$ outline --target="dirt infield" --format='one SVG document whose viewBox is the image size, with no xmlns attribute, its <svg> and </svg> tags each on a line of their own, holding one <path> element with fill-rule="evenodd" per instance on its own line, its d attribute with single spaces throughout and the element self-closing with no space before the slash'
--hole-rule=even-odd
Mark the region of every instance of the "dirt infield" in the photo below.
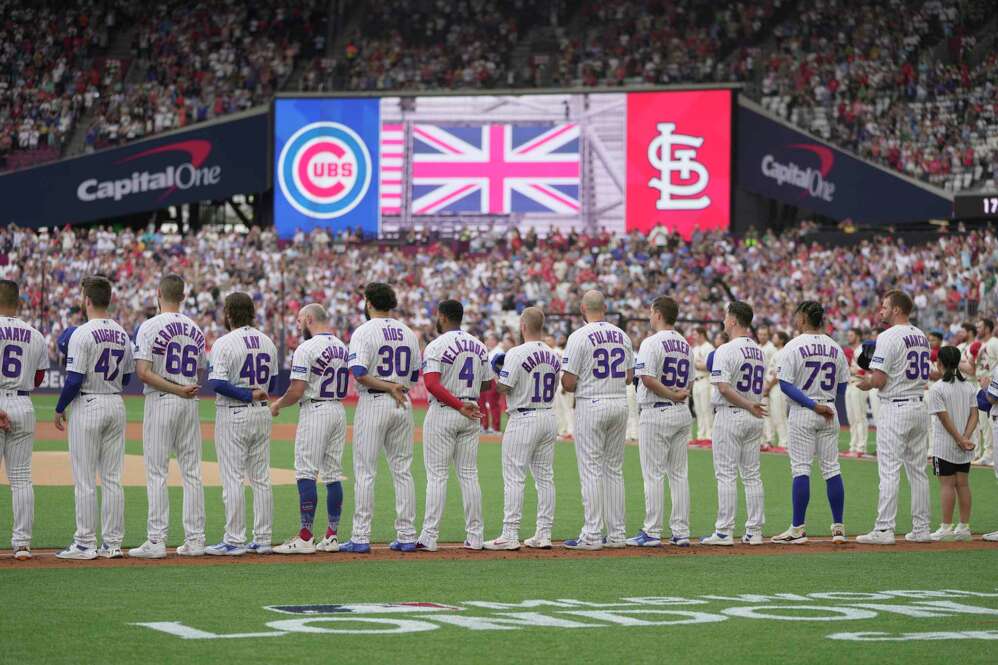
<svg viewBox="0 0 998 665">
<path fill-rule="evenodd" d="M 41 569 L 93 567 L 246 565 L 283 563 L 300 564 L 333 564 L 342 562 L 407 560 L 414 561 L 513 560 L 558 560 L 617 557 L 658 557 L 664 559 L 683 557 L 726 556 L 805 556 L 809 554 L 872 552 L 888 553 L 897 552 L 930 552 L 992 549 L 998 553 L 998 544 L 976 538 L 970 542 L 930 543 L 926 544 L 908 543 L 903 540 L 891 547 L 850 543 L 835 546 L 830 540 L 813 539 L 804 545 L 774 545 L 719 547 L 695 546 L 688 548 L 663 547 L 608 549 L 594 552 L 565 550 L 558 542 L 551 550 L 534 550 L 525 548 L 512 552 L 468 551 L 459 544 L 442 544 L 436 553 L 401 553 L 392 551 L 385 545 L 373 545 L 370 554 L 319 553 L 305 556 L 247 555 L 236 557 L 181 557 L 171 552 L 164 560 L 150 560 L 126 558 L 113 560 L 65 561 L 55 557 L 56 550 L 35 550 L 33 559 L 26 561 L 15 560 L 9 550 L 0 555 L 0 571 L 17 568 Z"/>
</svg>

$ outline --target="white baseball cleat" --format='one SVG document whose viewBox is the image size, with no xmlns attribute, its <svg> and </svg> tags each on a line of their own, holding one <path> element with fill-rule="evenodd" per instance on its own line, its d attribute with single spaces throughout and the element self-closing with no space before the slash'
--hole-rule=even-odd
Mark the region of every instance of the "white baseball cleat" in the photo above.
<svg viewBox="0 0 998 665">
<path fill-rule="evenodd" d="M 808 540 L 805 530 L 804 525 L 792 526 L 784 532 L 771 538 L 771 542 L 778 544 L 805 544 Z"/>
<path fill-rule="evenodd" d="M 194 543 L 186 542 L 177 548 L 176 553 L 180 556 L 187 556 L 192 557 L 205 555 L 205 546 L 201 543 Z"/>
<path fill-rule="evenodd" d="M 157 543 L 147 540 L 139 547 L 130 549 L 128 552 L 129 557 L 135 558 L 154 559 L 161 559 L 166 557 L 166 549 L 165 544 L 161 542 Z"/>
<path fill-rule="evenodd" d="M 124 554 L 119 546 L 110 546 L 104 542 L 97 551 L 97 555 L 103 558 L 112 559 L 124 558 Z"/>
<path fill-rule="evenodd" d="M 535 536 L 525 539 L 524 543 L 528 548 L 537 549 L 552 549 L 552 544 L 550 538 Z"/>
<path fill-rule="evenodd" d="M 966 542 L 972 540 L 972 534 L 968 524 L 959 524 L 953 529 L 954 540 L 961 542 Z"/>
<path fill-rule="evenodd" d="M 490 541 L 486 541 L 483 545 L 484 549 L 492 551 L 515 551 L 520 549 L 521 545 L 518 539 L 508 539 L 504 537 L 499 537 Z"/>
<path fill-rule="evenodd" d="M 910 532 L 905 535 L 905 540 L 909 542 L 922 543 L 927 543 L 934 542 L 929 532 L 927 530 L 923 531 L 914 531 Z"/>
<path fill-rule="evenodd" d="M 874 530 L 868 533 L 857 536 L 856 542 L 860 544 L 883 545 L 895 545 L 895 536 L 893 531 L 885 529 L 886 530 Z"/>
<path fill-rule="evenodd" d="M 762 535 L 758 533 L 755 534 L 745 533 L 741 539 L 741 543 L 746 545 L 755 546 L 762 545 L 764 541 L 763 540 Z"/>
<path fill-rule="evenodd" d="M 987 533 L 982 535 L 982 540 L 992 542 L 998 542 L 998 531 Z"/>
<path fill-rule="evenodd" d="M 602 549 L 603 545 L 601 542 L 591 543 L 585 541 L 580 538 L 576 539 L 572 539 L 564 541 L 563 545 L 566 549 L 575 550 L 597 551 Z"/>
<path fill-rule="evenodd" d="M 268 555 L 273 553 L 273 549 L 270 544 L 253 542 L 246 546 L 246 551 L 251 554 Z"/>
<path fill-rule="evenodd" d="M 484 550 L 483 545 L 473 544 L 471 541 L 467 540 L 463 542 L 463 549 L 473 551 L 480 551 Z"/>
<path fill-rule="evenodd" d="M 30 560 L 32 556 L 29 546 L 19 546 L 14 549 L 14 558 L 17 560 Z"/>
<path fill-rule="evenodd" d="M 326 537 L 315 546 L 317 551 L 326 552 L 339 552 L 339 545 L 337 535 L 334 534 Z"/>
<path fill-rule="evenodd" d="M 57 558 L 69 560 L 92 560 L 97 558 L 97 549 L 85 547 L 74 542 L 55 555 Z"/>
<path fill-rule="evenodd" d="M 843 524 L 839 523 L 831 524 L 832 544 L 843 544 L 847 542 L 847 539 Z"/>
<path fill-rule="evenodd" d="M 930 534 L 931 540 L 935 542 L 947 542 L 955 540 L 953 525 L 944 523 L 938 529 Z"/>
<path fill-rule="evenodd" d="M 296 536 L 282 544 L 273 548 L 273 552 L 277 554 L 289 555 L 314 554 L 317 550 L 312 538 L 305 540 Z"/>
<path fill-rule="evenodd" d="M 627 543 L 626 539 L 622 540 L 611 540 L 608 538 L 603 538 L 603 547 L 610 549 L 621 549 L 627 547 Z"/>
<path fill-rule="evenodd" d="M 216 556 L 241 556 L 247 553 L 246 547 L 242 545 L 233 545 L 222 542 L 215 545 L 205 548 L 205 554 Z"/>
<path fill-rule="evenodd" d="M 716 532 L 700 539 L 700 545 L 717 546 L 733 546 L 734 542 L 730 534 L 724 534 Z"/>
</svg>

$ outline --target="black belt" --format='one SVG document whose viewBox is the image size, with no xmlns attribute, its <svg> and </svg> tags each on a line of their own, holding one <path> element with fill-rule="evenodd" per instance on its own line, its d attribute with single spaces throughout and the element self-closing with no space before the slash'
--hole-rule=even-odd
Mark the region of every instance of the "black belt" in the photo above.
<svg viewBox="0 0 998 665">
<path fill-rule="evenodd" d="M 889 399 L 890 402 L 895 403 L 918 402 L 924 401 L 922 397 L 908 397 L 910 398 L 905 398 Z"/>
<path fill-rule="evenodd" d="M 652 408 L 670 407 L 676 405 L 675 403 L 671 402 L 657 402 L 652 405 Z"/>
<path fill-rule="evenodd" d="M 335 402 L 340 400 L 332 399 L 305 399 L 307 400 L 303 400 L 307 403 L 322 403 Z"/>
<path fill-rule="evenodd" d="M 30 391 L 18 390 L 16 391 L 0 391 L 0 396 L 12 396 L 12 394 L 16 392 L 16 396 L 30 396 Z"/>
<path fill-rule="evenodd" d="M 551 410 L 551 407 L 545 407 L 541 408 L 517 408 L 516 411 L 518 413 L 526 413 L 545 410 Z"/>
<path fill-rule="evenodd" d="M 121 395 L 118 392 L 106 393 L 80 392 L 80 395 L 85 396 L 90 396 L 111 395 Z M 29 394 L 26 391 L 25 394 Z"/>
<path fill-rule="evenodd" d="M 218 405 L 227 408 L 259 407 L 264 407 L 268 406 L 268 403 L 264 401 L 251 401 L 251 402 L 236 404 L 224 404 Z"/>
</svg>

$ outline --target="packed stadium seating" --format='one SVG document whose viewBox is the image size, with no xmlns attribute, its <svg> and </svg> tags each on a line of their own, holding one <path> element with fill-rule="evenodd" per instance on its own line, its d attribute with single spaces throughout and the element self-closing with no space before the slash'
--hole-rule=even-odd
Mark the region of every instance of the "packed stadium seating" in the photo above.
<svg viewBox="0 0 998 665">
<path fill-rule="evenodd" d="M 502 231 L 471 233 L 453 241 L 414 236 L 395 246 L 362 241 L 361 236 L 344 233 L 334 238 L 322 229 L 281 244 L 270 230 L 253 229 L 247 234 L 224 234 L 213 228 L 185 236 L 101 229 L 65 230 L 50 236 L 12 227 L 0 228 L 0 276 L 22 283 L 23 315 L 55 340 L 62 329 L 79 321 L 71 306 L 77 302 L 80 278 L 96 272 L 112 276 L 118 288 L 115 314 L 130 333 L 155 309 L 155 287 L 164 271 L 178 271 L 190 281 L 194 293 L 186 308 L 203 325 L 210 343 L 224 332 L 220 308 L 225 293 L 242 288 L 253 296 L 266 331 L 279 340 L 281 297 L 288 303 L 284 328 L 289 349 L 298 345 L 294 314 L 305 301 L 325 302 L 334 316 L 334 326 L 345 334 L 363 322 L 361 290 L 364 282 L 382 280 L 398 284 L 401 315 L 427 336 L 435 302 L 458 295 L 466 304 L 468 329 L 477 335 L 513 333 L 516 325 L 509 317 L 529 305 L 540 302 L 562 333 L 580 324 L 578 319 L 555 322 L 558 314 L 577 313 L 580 294 L 590 287 L 605 291 L 610 309 L 628 317 L 645 318 L 649 299 L 666 292 L 683 302 L 682 317 L 689 320 L 719 320 L 731 294 L 753 303 L 758 321 L 787 329 L 795 303 L 811 297 L 826 304 L 830 329 L 841 340 L 850 326 L 869 330 L 877 326 L 878 295 L 899 284 L 915 296 L 920 326 L 954 332 L 972 314 L 994 314 L 998 309 L 998 241 L 992 231 L 959 232 L 940 236 L 933 242 L 913 247 L 890 235 L 851 246 L 820 245 L 810 237 L 811 226 L 782 234 L 736 239 L 722 233 L 698 234 L 688 243 L 676 236 L 624 237 L 550 234 L 547 238 Z M 636 324 L 630 330 L 637 340 L 647 332 L 647 326 Z"/>
</svg>

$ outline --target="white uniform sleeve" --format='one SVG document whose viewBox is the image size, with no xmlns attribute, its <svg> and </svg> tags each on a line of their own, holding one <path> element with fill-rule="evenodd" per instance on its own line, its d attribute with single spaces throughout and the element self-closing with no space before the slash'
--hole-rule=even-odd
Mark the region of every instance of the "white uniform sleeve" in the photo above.
<svg viewBox="0 0 998 665">
<path fill-rule="evenodd" d="M 562 369 L 564 372 L 579 376 L 583 366 L 583 356 L 582 352 L 583 338 L 581 335 L 574 334 L 569 337 L 562 362 Z"/>
<path fill-rule="evenodd" d="M 870 370 L 879 370 L 890 376 L 897 374 L 893 371 L 897 360 L 896 345 L 893 337 L 888 337 L 887 333 L 883 333 L 878 336 L 872 358 L 869 367 Z"/>
<path fill-rule="evenodd" d="M 992 368 L 991 380 L 987 390 L 987 394 L 993 397 L 998 398 L 998 367 Z"/>
<path fill-rule="evenodd" d="M 50 364 L 47 346 L 42 335 L 36 329 L 33 333 L 33 337 L 36 341 L 35 347 L 36 359 L 36 371 L 47 370 L 50 368 Z M 32 389 L 34 386 L 34 377 L 31 375 Z"/>
<path fill-rule="evenodd" d="M 660 344 L 655 344 L 651 338 L 647 338 L 640 346 L 636 361 L 634 367 L 636 376 L 649 376 L 658 377 L 663 361 Z"/>
<path fill-rule="evenodd" d="M 209 360 L 210 372 L 209 380 L 214 380 L 231 381 L 229 362 L 229 355 L 224 345 L 216 342 L 211 351 Z"/>
<path fill-rule="evenodd" d="M 715 352 L 710 379 L 711 384 L 725 383 L 732 384 L 732 375 L 734 371 L 733 355 L 729 346 L 723 346 Z"/>
<path fill-rule="evenodd" d="M 850 378 L 849 365 L 844 353 L 840 348 L 837 364 L 838 368 L 837 379 L 837 384 L 848 383 Z"/>
<path fill-rule="evenodd" d="M 135 372 L 134 345 L 130 343 L 125 345 L 125 354 L 121 366 L 121 370 L 123 374 L 134 374 Z"/>
<path fill-rule="evenodd" d="M 625 371 L 635 369 L 635 355 L 633 347 L 633 343 L 629 336 L 624 332 L 625 348 L 626 355 L 625 360 Z"/>
<path fill-rule="evenodd" d="M 482 361 L 482 383 L 491 381 L 497 378 L 488 356 L 486 356 Z"/>
<path fill-rule="evenodd" d="M 516 354 L 512 350 L 505 355 L 503 367 L 498 373 L 497 382 L 512 389 L 516 386 L 522 373 L 520 370 L 520 362 Z"/>
<path fill-rule="evenodd" d="M 155 337 L 153 326 L 149 325 L 149 321 L 145 321 L 140 327 L 136 336 L 135 351 L 134 359 L 153 362 L 152 353 L 152 343 Z"/>
<path fill-rule="evenodd" d="M 429 373 L 442 373 L 441 362 L 444 345 L 435 343 L 429 343 L 425 350 L 422 365 L 422 370 L 424 374 Z M 488 363 L 486 358 L 486 365 Z"/>
<path fill-rule="evenodd" d="M 370 369 L 370 365 L 372 352 L 372 346 L 368 337 L 361 330 L 359 335 L 354 335 L 351 339 L 349 346 L 349 352 L 348 361 L 349 367 L 361 367 L 365 369 Z"/>
<path fill-rule="evenodd" d="M 799 354 L 795 353 L 788 353 L 786 347 L 775 357 L 777 363 L 776 374 L 778 380 L 785 381 L 796 385 L 799 367 Z"/>
<path fill-rule="evenodd" d="M 67 372 L 74 372 L 86 375 L 91 370 L 93 363 L 92 354 L 93 356 L 94 345 L 88 336 L 81 334 L 78 329 L 71 336 L 68 344 L 66 368 Z"/>
<path fill-rule="evenodd" d="M 297 347 L 293 355 L 290 376 L 290 380 L 299 380 L 307 382 L 310 380 L 311 359 L 304 343 Z"/>
<path fill-rule="evenodd" d="M 929 414 L 934 414 L 947 411 L 946 407 L 943 392 L 940 387 L 942 384 L 936 384 L 933 388 L 928 391 L 927 398 L 927 409 Z M 976 405 L 976 398 L 975 400 L 975 407 Z"/>
</svg>

